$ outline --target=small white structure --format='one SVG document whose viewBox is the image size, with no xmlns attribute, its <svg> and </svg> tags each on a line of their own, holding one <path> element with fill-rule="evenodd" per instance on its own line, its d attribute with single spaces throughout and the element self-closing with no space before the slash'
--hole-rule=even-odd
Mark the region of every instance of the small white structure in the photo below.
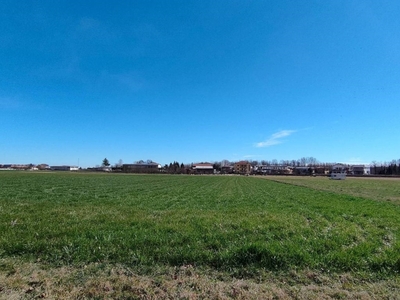
<svg viewBox="0 0 400 300">
<path fill-rule="evenodd" d="M 330 175 L 330 179 L 338 180 L 342 180 L 346 179 L 346 166 L 342 164 L 337 164 L 332 167 L 332 171 Z"/>
<path fill-rule="evenodd" d="M 346 173 L 344 172 L 332 172 L 330 176 L 330 180 L 331 179 L 339 180 L 346 179 Z"/>
</svg>

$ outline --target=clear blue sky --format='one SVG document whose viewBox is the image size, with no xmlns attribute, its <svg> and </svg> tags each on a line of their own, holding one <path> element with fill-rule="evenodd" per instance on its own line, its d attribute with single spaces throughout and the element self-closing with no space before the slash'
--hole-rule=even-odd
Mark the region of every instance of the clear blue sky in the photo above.
<svg viewBox="0 0 400 300">
<path fill-rule="evenodd" d="M 0 163 L 40 163 L 90 166 L 99 165 L 106 156 L 113 165 L 120 159 L 125 163 L 149 159 L 164 164 L 172 161 L 189 162 L 251 159 L 255 160 L 294 159 L 312 156 L 323 162 L 369 163 L 373 161 L 389 161 L 400 157 L 400 1 L 325 1 L 263 1 L 206 1 L 143 1 L 59 1 L 53 0 L 29 1 L 1 0 L 0 8 Z"/>
</svg>

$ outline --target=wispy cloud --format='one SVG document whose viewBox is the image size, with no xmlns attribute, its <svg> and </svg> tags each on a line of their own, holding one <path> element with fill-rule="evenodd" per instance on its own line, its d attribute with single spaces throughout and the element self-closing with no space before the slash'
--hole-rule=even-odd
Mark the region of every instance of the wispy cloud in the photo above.
<svg viewBox="0 0 400 300">
<path fill-rule="evenodd" d="M 275 133 L 271 135 L 271 137 L 265 141 L 256 143 L 255 146 L 256 147 L 262 148 L 263 147 L 268 147 L 276 145 L 283 143 L 283 138 L 287 137 L 296 132 L 296 130 L 282 130 L 280 131 Z"/>
</svg>

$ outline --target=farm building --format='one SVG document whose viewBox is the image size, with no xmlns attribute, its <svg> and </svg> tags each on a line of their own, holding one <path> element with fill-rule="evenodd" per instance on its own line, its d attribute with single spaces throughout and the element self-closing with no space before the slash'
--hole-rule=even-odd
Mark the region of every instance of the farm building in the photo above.
<svg viewBox="0 0 400 300">
<path fill-rule="evenodd" d="M 0 166 L 0 170 L 13 170 L 12 167 L 12 165 L 10 164 L 1 164 Z"/>
<path fill-rule="evenodd" d="M 199 163 L 193 165 L 192 170 L 194 174 L 214 174 L 215 172 L 213 165 L 209 163 Z"/>
<path fill-rule="evenodd" d="M 294 171 L 296 175 L 310 175 L 314 174 L 313 169 L 313 168 L 306 166 L 298 166 L 300 167 L 295 167 L 295 170 Z"/>
<path fill-rule="evenodd" d="M 88 168 L 88 170 L 92 171 L 103 172 L 110 172 L 114 169 L 112 167 L 108 166 L 99 166 L 101 167 Z"/>
<path fill-rule="evenodd" d="M 234 172 L 238 174 L 250 174 L 251 172 L 251 164 L 247 161 L 240 161 L 236 163 L 235 162 L 234 168 Z"/>
<path fill-rule="evenodd" d="M 351 174 L 356 175 L 364 175 L 369 174 L 368 168 L 366 166 L 362 165 L 352 165 L 349 170 Z"/>
<path fill-rule="evenodd" d="M 232 174 L 234 169 L 234 167 L 232 166 L 222 166 L 221 169 L 221 174 Z"/>
<path fill-rule="evenodd" d="M 50 168 L 51 167 L 47 164 L 42 163 L 42 164 L 37 165 L 37 168 L 40 170 L 49 170 Z"/>
<path fill-rule="evenodd" d="M 292 174 L 293 170 L 290 166 L 282 165 L 258 165 L 253 168 L 253 173 L 261 175 L 269 175 L 288 174 Z"/>
<path fill-rule="evenodd" d="M 64 165 L 62 166 L 51 166 L 50 169 L 54 171 L 78 171 L 79 169 L 79 167 L 75 166 L 70 166 Z"/>
</svg>

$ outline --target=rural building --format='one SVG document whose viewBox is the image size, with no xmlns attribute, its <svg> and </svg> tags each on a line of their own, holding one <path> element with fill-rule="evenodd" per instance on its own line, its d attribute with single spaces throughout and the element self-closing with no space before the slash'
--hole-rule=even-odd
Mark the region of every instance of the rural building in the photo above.
<svg viewBox="0 0 400 300">
<path fill-rule="evenodd" d="M 42 163 L 42 164 L 37 165 L 37 168 L 40 170 L 49 170 L 50 168 L 51 167 L 47 164 Z"/>
<path fill-rule="evenodd" d="M 78 171 L 79 169 L 79 167 L 75 166 L 70 166 L 64 165 L 62 166 L 51 166 L 50 169 L 54 171 Z"/>
<path fill-rule="evenodd" d="M 349 170 L 351 174 L 356 175 L 365 175 L 366 173 L 365 166 L 363 165 L 352 165 Z"/>
<path fill-rule="evenodd" d="M 334 179 L 339 180 L 346 179 L 346 173 L 344 172 L 332 172 L 330 176 L 330 179 Z"/>
<path fill-rule="evenodd" d="M 123 164 L 122 166 L 122 170 L 123 172 L 132 173 L 156 173 L 160 172 L 161 168 L 161 165 L 157 163 L 153 162 L 138 162 L 140 163 L 128 164 Z"/>
<path fill-rule="evenodd" d="M 114 169 L 110 166 L 99 166 L 101 167 L 88 168 L 87 170 L 91 171 L 104 172 L 110 172 Z"/>
<path fill-rule="evenodd" d="M 11 164 L 1 164 L 0 167 L 1 170 L 12 170 Z"/>
<path fill-rule="evenodd" d="M 222 166 L 221 169 L 221 174 L 232 174 L 234 170 L 234 167 L 232 166 Z"/>
<path fill-rule="evenodd" d="M 238 174 L 250 174 L 251 172 L 251 164 L 247 161 L 240 161 L 234 164 L 234 172 Z"/>
<path fill-rule="evenodd" d="M 0 169 L 3 170 L 38 170 L 36 166 L 32 164 L 0 164 Z"/>
<path fill-rule="evenodd" d="M 343 172 L 348 173 L 349 169 L 348 165 L 342 164 L 341 163 L 333 165 L 331 171 L 334 172 Z"/>
<path fill-rule="evenodd" d="M 364 175 L 370 175 L 370 166 L 365 166 L 364 169 Z"/>
<path fill-rule="evenodd" d="M 317 166 L 312 169 L 314 169 L 314 173 L 317 174 L 321 175 L 325 175 L 329 174 L 329 168 L 324 166 Z"/>
<path fill-rule="evenodd" d="M 313 173 L 313 169 L 310 167 L 304 166 L 300 166 L 302 167 L 295 167 L 295 174 L 298 175 L 312 175 Z"/>
<path fill-rule="evenodd" d="M 194 164 L 192 168 L 192 172 L 195 174 L 214 174 L 215 172 L 213 165 L 209 163 L 197 163 L 199 164 Z"/>
<path fill-rule="evenodd" d="M 288 174 L 292 174 L 293 172 L 293 168 L 289 166 L 285 165 L 258 165 L 254 167 L 253 172 L 257 174 L 266 175 L 271 175 Z"/>
</svg>

